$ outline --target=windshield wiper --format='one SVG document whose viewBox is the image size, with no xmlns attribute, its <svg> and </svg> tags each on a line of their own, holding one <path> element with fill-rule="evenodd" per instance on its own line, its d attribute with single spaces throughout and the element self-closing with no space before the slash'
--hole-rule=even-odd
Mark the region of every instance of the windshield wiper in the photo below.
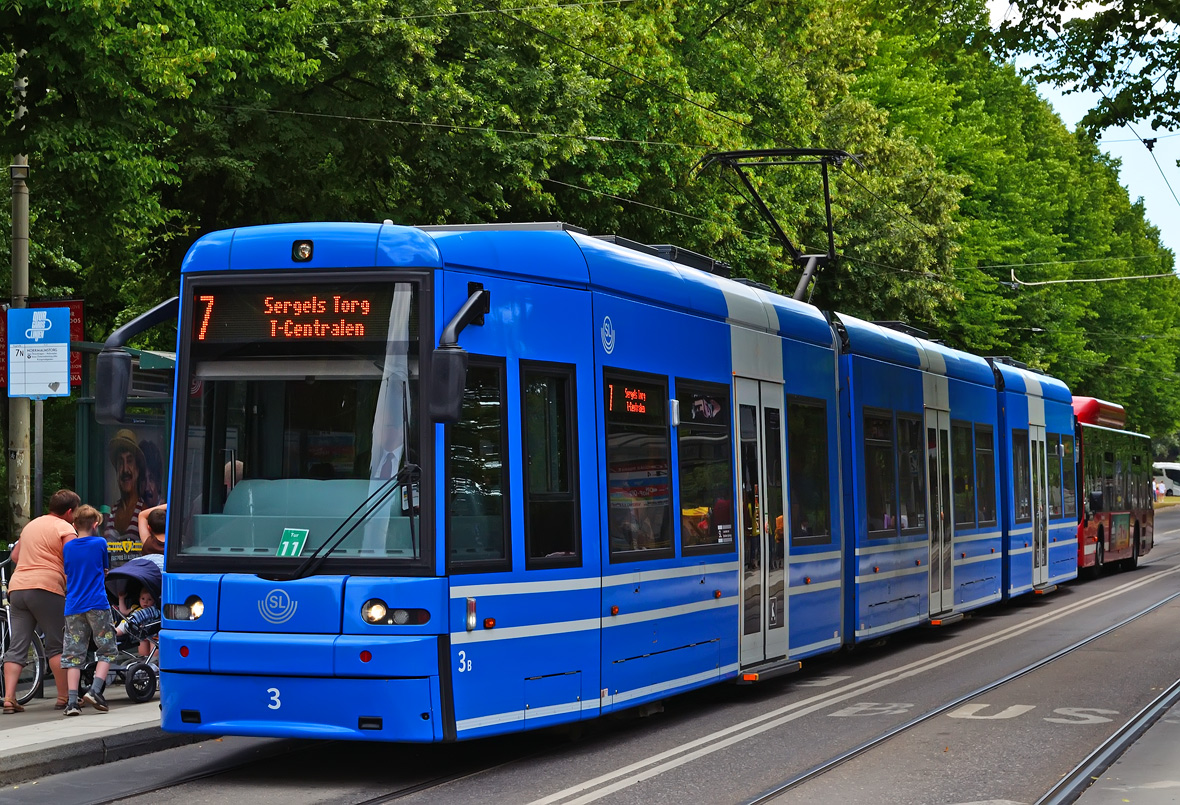
<svg viewBox="0 0 1180 805">
<path fill-rule="evenodd" d="M 300 579 L 312 574 L 343 542 L 357 527 L 363 523 L 377 510 L 382 507 L 392 494 L 398 489 L 417 482 L 420 477 L 420 466 L 407 462 L 396 475 L 387 480 L 356 507 L 324 542 L 312 552 L 293 573 L 288 580 Z M 411 489 L 409 524 L 412 544 L 417 555 L 418 542 L 415 525 L 416 519 Z M 356 517 L 364 509 L 364 513 Z"/>
</svg>

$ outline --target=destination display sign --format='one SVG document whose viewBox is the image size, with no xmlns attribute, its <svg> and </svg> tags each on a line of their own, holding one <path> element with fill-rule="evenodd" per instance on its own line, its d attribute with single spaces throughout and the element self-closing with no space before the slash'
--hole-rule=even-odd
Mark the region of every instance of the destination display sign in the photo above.
<svg viewBox="0 0 1180 805">
<path fill-rule="evenodd" d="M 400 287 L 409 308 L 410 286 L 315 284 L 285 289 L 281 286 L 237 286 L 214 289 L 198 289 L 193 292 L 192 340 L 196 343 L 231 342 L 235 343 L 384 342 L 389 334 L 390 314 L 396 287 Z M 405 323 L 407 311 L 397 318 Z M 401 333 L 403 339 L 415 334 Z"/>
<path fill-rule="evenodd" d="M 606 406 L 608 415 L 612 421 L 657 424 L 666 424 L 665 408 L 665 387 L 659 384 L 639 382 L 628 380 L 608 379 L 606 387 Z"/>
</svg>

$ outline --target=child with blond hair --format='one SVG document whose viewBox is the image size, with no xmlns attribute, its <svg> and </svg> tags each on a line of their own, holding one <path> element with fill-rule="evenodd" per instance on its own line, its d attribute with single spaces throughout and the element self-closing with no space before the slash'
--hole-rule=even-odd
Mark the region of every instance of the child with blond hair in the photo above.
<svg viewBox="0 0 1180 805">
<path fill-rule="evenodd" d="M 65 544 L 63 554 L 67 583 L 65 610 L 65 629 L 62 665 L 67 671 L 68 693 L 65 716 L 80 715 L 79 687 L 89 642 L 93 637 L 96 647 L 97 664 L 92 685 L 81 698 L 101 713 L 109 710 L 103 692 L 110 666 L 117 654 L 114 630 L 105 588 L 105 575 L 110 566 L 106 538 L 96 535 L 103 516 L 93 506 L 81 505 L 74 512 L 74 525 L 79 537 Z"/>
</svg>

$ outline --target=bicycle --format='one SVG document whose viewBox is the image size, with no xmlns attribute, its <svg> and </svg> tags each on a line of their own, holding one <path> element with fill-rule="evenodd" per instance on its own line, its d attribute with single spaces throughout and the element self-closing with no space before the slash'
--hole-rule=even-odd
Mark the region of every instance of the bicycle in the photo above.
<svg viewBox="0 0 1180 805">
<path fill-rule="evenodd" d="M 34 631 L 29 647 L 25 665 L 18 679 L 15 696 L 16 702 L 22 705 L 26 704 L 38 693 L 43 683 L 47 665 L 44 645 L 41 636 Z M 8 559 L 0 564 L 0 608 L 3 612 L 3 616 L 0 620 L 0 657 L 7 653 L 11 634 L 11 616 L 9 608 L 6 567 L 12 560 Z M 7 691 L 3 691 L 4 683 L 0 674 L 0 692 L 8 699 Z"/>
</svg>

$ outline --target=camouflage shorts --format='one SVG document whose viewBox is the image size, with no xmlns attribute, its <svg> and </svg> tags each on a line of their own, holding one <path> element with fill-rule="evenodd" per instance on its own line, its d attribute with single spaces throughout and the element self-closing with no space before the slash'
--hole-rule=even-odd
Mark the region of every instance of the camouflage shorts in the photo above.
<svg viewBox="0 0 1180 805">
<path fill-rule="evenodd" d="M 80 668 L 85 665 L 90 641 L 92 637 L 96 647 L 96 659 L 100 661 L 115 662 L 117 654 L 116 641 L 111 616 L 109 609 L 94 609 L 86 612 L 65 616 L 64 644 L 61 660 L 62 668 Z"/>
</svg>

